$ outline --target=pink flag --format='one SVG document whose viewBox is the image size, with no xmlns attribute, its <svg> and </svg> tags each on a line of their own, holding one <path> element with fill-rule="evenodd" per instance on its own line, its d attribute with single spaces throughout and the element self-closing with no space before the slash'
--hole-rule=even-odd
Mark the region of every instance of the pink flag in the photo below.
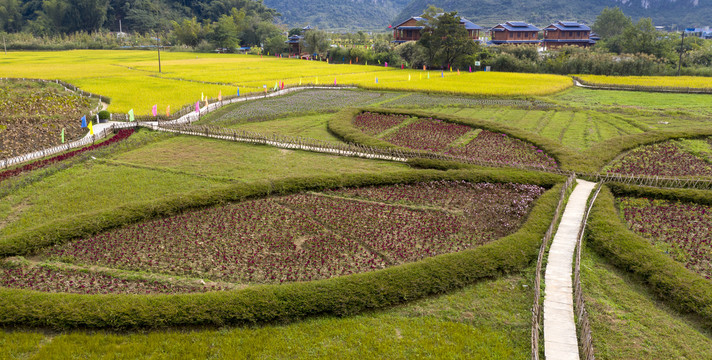
<svg viewBox="0 0 712 360">
<path fill-rule="evenodd" d="M 153 106 L 152 111 L 153 116 L 156 117 L 157 115 L 157 104 Z"/>
<path fill-rule="evenodd" d="M 201 112 L 200 111 L 199 101 L 197 101 L 195 105 L 195 112 L 197 113 Z"/>
<path fill-rule="evenodd" d="M 388 62 L 385 62 L 385 67 L 388 67 Z"/>
<path fill-rule="evenodd" d="M 335 77 L 334 81 L 334 85 L 337 85 L 337 81 Z"/>
</svg>

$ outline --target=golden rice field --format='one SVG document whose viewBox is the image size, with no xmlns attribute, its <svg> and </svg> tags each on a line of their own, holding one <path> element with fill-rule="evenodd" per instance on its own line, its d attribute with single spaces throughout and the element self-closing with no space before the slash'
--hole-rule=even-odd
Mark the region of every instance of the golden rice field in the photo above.
<svg viewBox="0 0 712 360">
<path fill-rule="evenodd" d="M 676 76 L 616 76 L 594 75 L 577 75 L 578 77 L 587 82 L 599 85 L 630 85 L 635 86 L 658 87 L 685 88 L 712 88 L 712 77 Z"/>
<path fill-rule="evenodd" d="M 220 92 L 224 95 L 236 94 L 239 86 L 241 95 L 263 91 L 264 86 L 271 90 L 278 81 L 286 85 L 311 84 L 350 84 L 369 89 L 422 91 L 483 96 L 536 96 L 556 93 L 572 86 L 571 78 L 554 75 L 509 73 L 406 70 L 375 65 L 339 65 L 323 62 L 249 55 L 161 52 L 162 73 L 158 72 L 157 54 L 152 51 L 92 50 L 75 50 L 58 52 L 12 52 L 0 57 L 0 77 L 16 77 L 58 79 L 71 83 L 86 91 L 107 96 L 113 99 L 108 109 L 113 112 L 126 112 L 133 108 L 136 114 L 149 114 L 153 105 L 164 110 L 168 105 L 174 110 L 200 99 L 202 94 L 215 99 Z"/>
</svg>

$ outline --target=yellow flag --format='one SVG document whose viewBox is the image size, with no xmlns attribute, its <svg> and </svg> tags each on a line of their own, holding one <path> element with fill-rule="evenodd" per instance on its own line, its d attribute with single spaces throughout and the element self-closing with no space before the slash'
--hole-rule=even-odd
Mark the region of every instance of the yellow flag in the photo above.
<svg viewBox="0 0 712 360">
<path fill-rule="evenodd" d="M 87 126 L 89 130 L 91 135 L 94 135 L 92 121 L 88 121 L 87 124 Z"/>
<path fill-rule="evenodd" d="M 300 77 L 299 83 L 300 87 L 302 84 L 302 80 Z"/>
</svg>

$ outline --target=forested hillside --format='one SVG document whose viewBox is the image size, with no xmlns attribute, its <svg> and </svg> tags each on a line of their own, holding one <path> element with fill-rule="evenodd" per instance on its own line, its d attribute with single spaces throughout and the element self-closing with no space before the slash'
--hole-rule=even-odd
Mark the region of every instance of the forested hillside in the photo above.
<svg viewBox="0 0 712 360">
<path fill-rule="evenodd" d="M 382 30 L 386 28 L 401 10 L 408 4 L 411 0 L 264 0 L 265 5 L 275 9 L 283 15 L 277 20 L 291 26 L 310 25 L 325 29 L 362 30 Z"/>
<path fill-rule="evenodd" d="M 272 9 L 267 8 L 261 1 L 249 0 L 0 0 L 0 31 L 11 32 L 27 31 L 37 35 L 50 35 L 83 31 L 91 32 L 103 29 L 118 31 L 120 20 L 123 31 L 140 32 L 163 31 L 171 28 L 171 21 L 180 21 L 185 18 L 196 17 L 198 21 L 206 20 L 217 21 L 221 15 L 229 15 L 231 8 L 243 10 L 247 16 L 270 21 L 278 14 Z"/>
</svg>

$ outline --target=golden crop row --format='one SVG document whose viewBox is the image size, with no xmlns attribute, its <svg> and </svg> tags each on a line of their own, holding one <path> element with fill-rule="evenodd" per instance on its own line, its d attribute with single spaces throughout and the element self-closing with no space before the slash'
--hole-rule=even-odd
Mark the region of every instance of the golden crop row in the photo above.
<svg viewBox="0 0 712 360">
<path fill-rule="evenodd" d="M 680 76 L 681 77 L 671 76 L 616 76 L 594 75 L 576 75 L 581 79 L 589 83 L 600 85 L 625 85 L 651 87 L 691 88 L 712 88 L 712 78 L 708 77 Z"/>
<path fill-rule="evenodd" d="M 109 109 L 114 112 L 126 112 L 133 108 L 136 114 L 149 114 L 153 105 L 157 105 L 162 114 L 168 105 L 174 111 L 205 96 L 216 99 L 221 92 L 224 96 L 236 94 L 239 86 L 241 95 L 263 91 L 264 87 L 271 90 L 277 82 L 287 85 L 308 84 L 321 84 L 356 85 L 363 88 L 386 90 L 407 90 L 487 96 L 516 96 L 547 95 L 570 87 L 572 83 L 569 77 L 550 75 L 487 72 L 406 70 L 374 64 L 364 65 L 329 64 L 325 62 L 242 55 L 161 52 L 161 73 L 158 72 L 157 54 L 152 51 L 130 51 L 76 50 L 60 52 L 11 52 L 0 59 L 0 77 L 17 77 L 59 79 L 69 82 L 86 91 L 107 96 L 112 99 Z"/>
</svg>

